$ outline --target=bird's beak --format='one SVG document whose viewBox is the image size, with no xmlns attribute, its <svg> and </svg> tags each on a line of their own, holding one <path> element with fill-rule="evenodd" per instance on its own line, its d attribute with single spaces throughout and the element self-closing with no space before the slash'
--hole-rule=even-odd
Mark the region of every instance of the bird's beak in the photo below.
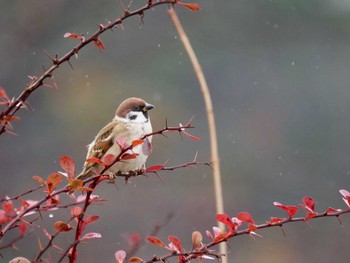
<svg viewBox="0 0 350 263">
<path fill-rule="evenodd" d="M 146 103 L 143 109 L 144 112 L 146 112 L 154 108 L 154 105 L 147 103 Z"/>
</svg>

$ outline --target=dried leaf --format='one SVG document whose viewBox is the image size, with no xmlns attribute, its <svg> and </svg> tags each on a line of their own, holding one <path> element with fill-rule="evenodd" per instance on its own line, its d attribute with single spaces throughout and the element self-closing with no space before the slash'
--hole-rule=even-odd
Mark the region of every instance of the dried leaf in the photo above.
<svg viewBox="0 0 350 263">
<path fill-rule="evenodd" d="M 203 238 L 201 233 L 198 231 L 194 231 L 192 234 L 192 248 L 194 249 L 198 249 L 202 246 L 202 242 Z"/>
<path fill-rule="evenodd" d="M 60 221 L 58 221 L 54 223 L 54 227 L 57 232 L 67 232 L 73 229 L 73 227 L 68 224 L 64 223 L 66 222 Z"/>
</svg>

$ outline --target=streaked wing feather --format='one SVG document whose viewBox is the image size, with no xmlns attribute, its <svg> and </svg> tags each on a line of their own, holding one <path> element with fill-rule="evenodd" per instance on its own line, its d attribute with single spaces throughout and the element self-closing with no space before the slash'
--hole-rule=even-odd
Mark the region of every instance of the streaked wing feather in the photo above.
<svg viewBox="0 0 350 263">
<path fill-rule="evenodd" d="M 114 121 L 108 124 L 103 128 L 100 131 L 96 136 L 94 141 L 94 145 L 90 148 L 90 146 L 87 154 L 86 159 L 95 158 L 101 159 L 108 150 L 113 144 L 113 131 L 117 123 Z M 97 164 L 95 163 L 89 162 L 85 162 L 84 165 L 82 174 L 84 174 Z"/>
</svg>

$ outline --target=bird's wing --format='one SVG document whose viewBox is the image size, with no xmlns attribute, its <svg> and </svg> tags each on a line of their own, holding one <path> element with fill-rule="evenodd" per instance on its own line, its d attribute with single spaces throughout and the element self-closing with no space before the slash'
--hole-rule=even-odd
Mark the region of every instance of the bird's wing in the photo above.
<svg viewBox="0 0 350 263">
<path fill-rule="evenodd" d="M 112 121 L 103 128 L 100 131 L 96 136 L 94 141 L 88 146 L 88 152 L 86 158 L 86 159 L 95 158 L 101 159 L 115 142 L 113 142 L 116 126 L 118 126 L 118 122 Z M 77 177 L 80 179 L 84 179 L 94 174 L 92 170 L 91 172 L 91 168 L 95 167 L 98 163 L 90 162 L 85 162 L 84 165 L 83 170 L 79 176 Z"/>
</svg>

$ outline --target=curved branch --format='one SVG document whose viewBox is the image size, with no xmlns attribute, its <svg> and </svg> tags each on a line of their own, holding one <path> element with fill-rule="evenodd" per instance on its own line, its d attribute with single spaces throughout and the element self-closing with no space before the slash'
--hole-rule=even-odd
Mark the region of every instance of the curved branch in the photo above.
<svg viewBox="0 0 350 263">
<path fill-rule="evenodd" d="M 84 39 L 67 53 L 59 58 L 50 56 L 52 63 L 50 67 L 41 75 L 38 77 L 31 77 L 31 81 L 24 90 L 17 98 L 12 100 L 8 105 L 0 114 L 0 135 L 7 131 L 8 123 L 10 122 L 6 120 L 11 118 L 19 109 L 28 107 L 26 102 L 30 95 L 41 86 L 45 85 L 44 81 L 49 78 L 51 78 L 54 71 L 61 65 L 66 62 L 69 63 L 70 59 L 78 54 L 83 48 L 89 44 L 98 40 L 99 36 L 103 34 L 104 32 L 117 26 L 121 24 L 126 19 L 133 16 L 139 16 L 143 17 L 145 11 L 153 8 L 159 5 L 166 4 L 176 4 L 178 0 L 159 0 L 155 2 L 148 0 L 146 5 L 136 10 L 130 11 L 128 9 L 125 9 L 123 15 L 113 21 L 109 21 L 106 25 L 100 24 L 99 29 L 89 37 Z"/>
</svg>

